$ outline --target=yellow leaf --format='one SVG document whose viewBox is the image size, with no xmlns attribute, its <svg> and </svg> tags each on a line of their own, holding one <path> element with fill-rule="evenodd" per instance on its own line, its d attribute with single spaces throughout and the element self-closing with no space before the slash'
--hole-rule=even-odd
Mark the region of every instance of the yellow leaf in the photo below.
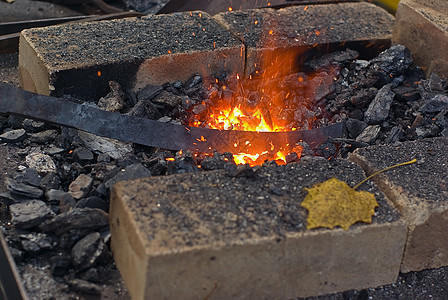
<svg viewBox="0 0 448 300">
<path fill-rule="evenodd" d="M 373 214 L 375 213 L 375 208 L 379 206 L 373 194 L 365 191 L 357 191 L 349 186 L 345 183 L 335 178 L 332 178 L 324 182 L 316 184 L 310 188 L 304 188 L 309 192 L 303 201 L 301 205 L 307 209 L 309 213 L 307 220 L 307 228 L 309 229 L 321 227 L 332 228 L 339 226 L 345 230 L 348 230 L 350 226 L 357 222 L 371 223 Z"/>
</svg>

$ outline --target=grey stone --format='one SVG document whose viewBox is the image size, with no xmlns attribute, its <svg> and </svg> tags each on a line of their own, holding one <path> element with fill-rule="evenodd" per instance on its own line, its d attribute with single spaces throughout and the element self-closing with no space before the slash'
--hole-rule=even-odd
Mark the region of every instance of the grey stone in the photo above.
<svg viewBox="0 0 448 300">
<path fill-rule="evenodd" d="M 22 229 L 28 229 L 36 226 L 40 224 L 45 220 L 51 217 L 53 214 L 49 207 L 42 201 L 38 200 L 31 200 L 29 201 L 20 203 L 12 204 L 9 208 L 11 216 L 11 220 L 16 227 Z"/>
<path fill-rule="evenodd" d="M 17 142 L 25 139 L 27 135 L 26 136 L 26 131 L 23 129 L 16 129 L 14 130 L 8 131 L 0 135 L 0 141 L 3 142 Z"/>
<path fill-rule="evenodd" d="M 364 116 L 365 121 L 369 124 L 376 124 L 380 123 L 385 120 L 386 120 L 389 114 L 391 104 L 395 95 L 395 93 L 391 91 L 391 85 L 384 85 L 378 92 L 374 99 L 370 104 Z"/>
</svg>

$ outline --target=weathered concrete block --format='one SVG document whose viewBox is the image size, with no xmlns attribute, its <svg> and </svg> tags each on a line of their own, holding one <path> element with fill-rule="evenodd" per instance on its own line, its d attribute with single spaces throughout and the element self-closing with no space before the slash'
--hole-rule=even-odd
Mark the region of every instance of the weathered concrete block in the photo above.
<svg viewBox="0 0 448 300">
<path fill-rule="evenodd" d="M 379 206 L 371 224 L 356 224 L 346 231 L 339 229 L 306 230 L 307 211 L 299 206 L 307 193 L 302 188 L 335 177 L 353 186 L 365 176 L 357 165 L 344 160 L 312 159 L 301 163 L 282 166 L 264 167 L 246 177 L 233 177 L 224 171 L 215 171 L 156 177 L 118 183 L 113 187 L 110 212 L 112 239 L 111 246 L 117 266 L 133 299 L 286 299 L 311 296 L 347 290 L 371 287 L 394 282 L 398 275 L 406 234 L 406 226 L 395 209 L 391 207 L 383 194 L 371 183 L 364 184 L 362 189 L 375 193 Z"/>
<path fill-rule="evenodd" d="M 167 15 L 75 24 L 31 29 L 23 31 L 20 39 L 19 72 L 21 86 L 27 90 L 58 96 L 70 94 L 82 99 L 95 98 L 106 95 L 109 89 L 108 83 L 111 79 L 117 81 L 126 88 L 139 89 L 149 84 L 161 84 L 178 80 L 186 80 L 196 73 L 203 75 L 212 75 L 223 71 L 238 72 L 242 73 L 244 66 L 244 47 L 241 42 L 215 22 L 208 14 L 200 12 L 185 12 Z"/>
<path fill-rule="evenodd" d="M 395 25 L 393 29 L 393 42 L 405 45 L 410 49 L 415 59 L 415 63 L 419 65 L 425 70 L 427 75 L 433 72 L 444 78 L 448 78 L 448 2 L 445 0 L 401 0 L 397 8 Z"/>
<path fill-rule="evenodd" d="M 372 55 L 376 55 L 379 48 L 383 49 L 389 45 L 394 21 L 394 17 L 379 7 L 369 3 L 361 2 L 359 3 L 345 3 L 321 5 L 303 5 L 288 7 L 280 10 L 268 9 L 258 9 L 227 12 L 214 15 L 215 19 L 241 39 L 247 47 L 247 59 L 246 74 L 250 74 L 267 64 L 273 62 L 269 59 L 271 55 L 280 58 L 274 63 L 279 64 L 282 60 L 289 59 L 294 64 L 300 54 L 312 50 L 315 45 L 325 45 L 321 50 L 337 47 L 354 47 L 365 53 L 368 48 L 372 51 Z"/>
<path fill-rule="evenodd" d="M 396 205 L 408 225 L 408 235 L 401 270 L 403 272 L 415 271 L 432 268 L 437 268 L 448 265 L 448 151 L 448 138 L 439 138 L 403 143 L 397 146 L 388 145 L 384 146 L 377 146 L 356 150 L 350 159 L 360 164 L 368 175 L 389 166 L 416 158 L 418 162 L 411 165 L 396 168 L 376 176 L 372 178 L 381 189 Z"/>
</svg>

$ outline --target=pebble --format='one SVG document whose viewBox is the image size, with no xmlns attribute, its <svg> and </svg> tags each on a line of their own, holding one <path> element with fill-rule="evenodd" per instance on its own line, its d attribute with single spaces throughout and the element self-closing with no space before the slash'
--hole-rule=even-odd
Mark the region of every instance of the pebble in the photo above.
<svg viewBox="0 0 448 300">
<path fill-rule="evenodd" d="M 52 172 L 56 172 L 56 166 L 54 162 L 50 156 L 42 153 L 36 152 L 27 155 L 25 159 L 26 164 L 31 168 L 35 168 L 38 172 L 42 174 L 46 174 Z"/>
<path fill-rule="evenodd" d="M 40 224 L 44 221 L 52 216 L 53 214 L 51 210 L 43 201 L 37 200 L 32 200 L 23 202 L 10 205 L 9 210 L 10 210 L 11 218 L 12 223 L 18 228 L 23 229 L 28 229 L 36 226 Z"/>
<path fill-rule="evenodd" d="M 23 129 L 16 129 L 14 130 L 8 131 L 0 135 L 0 142 L 5 142 L 12 143 L 21 141 L 25 139 L 27 135 L 25 130 Z"/>
</svg>

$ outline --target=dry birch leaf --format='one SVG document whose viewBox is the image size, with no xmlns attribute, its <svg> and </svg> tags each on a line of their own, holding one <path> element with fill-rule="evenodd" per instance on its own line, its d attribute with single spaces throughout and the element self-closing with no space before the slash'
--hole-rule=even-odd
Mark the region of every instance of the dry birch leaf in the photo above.
<svg viewBox="0 0 448 300">
<path fill-rule="evenodd" d="M 350 226 L 359 221 L 367 223 L 371 223 L 375 210 L 378 205 L 373 194 L 365 191 L 357 191 L 346 184 L 346 183 L 335 178 L 332 178 L 322 183 L 318 183 L 310 188 L 305 188 L 308 192 L 308 194 L 300 205 L 306 208 L 309 212 L 307 220 L 307 228 L 309 229 L 321 227 L 332 228 L 339 226 L 345 230 L 348 230 Z"/>
</svg>

